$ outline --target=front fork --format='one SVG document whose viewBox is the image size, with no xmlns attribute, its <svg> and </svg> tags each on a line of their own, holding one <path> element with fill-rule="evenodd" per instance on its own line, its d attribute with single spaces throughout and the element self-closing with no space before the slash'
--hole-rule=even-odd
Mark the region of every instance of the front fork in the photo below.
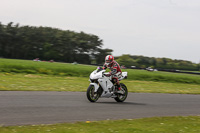
<svg viewBox="0 0 200 133">
<path fill-rule="evenodd" d="M 90 83 L 90 85 L 93 85 L 95 89 L 94 92 L 97 92 L 99 87 L 99 84 L 95 83 Z"/>
</svg>

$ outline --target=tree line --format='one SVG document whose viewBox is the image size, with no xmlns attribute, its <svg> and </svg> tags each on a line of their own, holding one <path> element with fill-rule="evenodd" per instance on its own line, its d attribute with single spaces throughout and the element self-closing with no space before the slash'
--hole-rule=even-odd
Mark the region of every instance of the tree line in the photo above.
<svg viewBox="0 0 200 133">
<path fill-rule="evenodd" d="M 30 59 L 39 58 L 42 60 L 52 60 L 64 62 L 76 62 L 84 64 L 89 64 L 94 63 L 99 64 L 104 62 L 104 58 L 107 54 L 111 54 L 112 49 L 102 49 L 103 42 L 98 36 L 91 34 L 87 34 L 81 31 L 80 33 L 68 30 L 63 30 L 55 28 L 48 27 L 22 26 L 18 25 L 20 24 L 15 24 L 11 22 L 5 25 L 0 22 L 0 57 L 6 58 L 19 59 Z"/>
<path fill-rule="evenodd" d="M 83 64 L 96 64 L 101 65 L 105 60 L 105 56 L 112 53 L 113 49 L 102 49 L 103 42 L 98 36 L 91 34 L 87 34 L 81 31 L 80 33 L 68 30 L 62 30 L 57 28 L 45 27 L 39 26 L 41 27 L 31 26 L 20 26 L 19 24 L 15 24 L 11 22 L 5 25 L 0 22 L 0 57 L 6 58 L 19 59 L 33 59 L 38 58 L 42 60 L 53 60 L 62 62 L 66 62 L 70 63 L 75 62 Z M 115 58 L 120 65 L 124 65 L 128 67 L 134 66 L 138 68 L 144 68 L 148 67 L 164 69 L 169 69 L 192 70 L 200 70 L 200 64 L 196 64 L 189 61 L 181 60 L 174 60 L 167 58 L 158 58 L 141 56 L 131 55 L 123 55 Z"/>
<path fill-rule="evenodd" d="M 200 71 L 200 64 L 193 63 L 190 61 L 183 60 L 179 60 L 175 59 L 175 60 L 168 58 L 161 58 L 149 57 L 133 55 L 124 55 L 116 57 L 117 62 L 121 65 L 123 65 L 127 67 L 131 67 L 142 68 L 146 68 L 148 67 L 160 69 L 172 69 L 185 70 Z"/>
</svg>

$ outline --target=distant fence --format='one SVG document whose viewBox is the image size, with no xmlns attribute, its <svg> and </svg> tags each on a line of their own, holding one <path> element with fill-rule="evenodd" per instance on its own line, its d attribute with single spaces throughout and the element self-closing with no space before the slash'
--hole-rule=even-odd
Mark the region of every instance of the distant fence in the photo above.
<svg viewBox="0 0 200 133">
<path fill-rule="evenodd" d="M 175 73 L 179 73 L 192 74 L 200 75 L 200 72 L 188 72 L 179 70 L 175 70 L 163 69 L 156 69 L 159 71 L 171 72 Z"/>
<path fill-rule="evenodd" d="M 190 72 L 184 71 L 173 69 L 162 69 L 159 68 L 155 70 L 167 72 L 178 73 L 192 74 L 200 75 L 200 72 Z M 134 68 L 132 67 L 125 67 L 128 69 L 134 69 L 143 70 L 147 70 L 143 68 L 144 69 L 135 67 Z M 99 64 L 92 64 L 95 66 L 102 66 L 102 64 L 97 65 Z"/>
</svg>

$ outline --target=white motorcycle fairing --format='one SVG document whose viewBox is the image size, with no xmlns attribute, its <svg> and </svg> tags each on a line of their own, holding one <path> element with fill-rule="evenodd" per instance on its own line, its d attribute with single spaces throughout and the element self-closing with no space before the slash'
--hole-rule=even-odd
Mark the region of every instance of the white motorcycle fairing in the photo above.
<svg viewBox="0 0 200 133">
<path fill-rule="evenodd" d="M 110 91 L 113 85 L 113 84 L 108 77 L 106 77 L 102 79 L 98 79 L 99 83 L 103 89 L 103 93 L 102 93 L 101 97 L 110 97 L 112 95 L 111 91 Z"/>
<path fill-rule="evenodd" d="M 90 85 L 94 85 L 95 89 L 94 93 L 95 91 L 96 93 L 99 88 L 99 86 L 100 83 L 101 86 L 103 90 L 101 97 L 110 97 L 112 94 L 110 90 L 108 89 L 111 89 L 113 85 L 113 83 L 111 82 L 109 77 L 106 77 L 102 74 L 107 70 L 103 70 L 99 72 L 96 71 L 98 70 L 94 70 L 90 75 L 90 80 L 98 80 L 98 84 L 96 83 L 90 83 Z"/>
<path fill-rule="evenodd" d="M 127 72 L 122 72 L 122 76 L 118 79 L 120 81 L 127 78 L 128 74 Z"/>
</svg>

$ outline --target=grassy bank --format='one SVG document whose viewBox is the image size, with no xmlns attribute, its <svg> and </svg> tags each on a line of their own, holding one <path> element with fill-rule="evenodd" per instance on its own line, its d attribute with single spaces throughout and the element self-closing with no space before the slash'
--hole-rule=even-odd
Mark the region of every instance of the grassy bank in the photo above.
<svg viewBox="0 0 200 133">
<path fill-rule="evenodd" d="M 67 76 L 68 76 L 89 77 L 90 73 L 95 69 L 96 69 L 96 66 L 83 65 L 77 64 L 79 65 L 75 65 L 66 63 L 59 63 L 41 62 L 37 62 L 25 60 L 2 59 L 0 59 L 0 60 L 0 72 L 4 72 L 8 73 L 12 72 L 17 73 L 38 74 L 56 75 Z M 143 70 L 123 69 L 123 71 L 128 71 L 128 78 L 131 80 L 152 81 L 158 81 L 165 82 L 178 83 L 199 84 L 200 84 L 200 75 L 182 74 L 175 73 L 161 72 L 150 72 Z"/>
<path fill-rule="evenodd" d="M 75 65 L 67 63 L 57 63 L 45 62 L 41 62 L 28 60 L 24 60 L 6 59 L 0 59 L 0 71 L 3 72 L 11 72 L 20 73 L 37 74 L 41 74 L 54 75 L 73 76 L 80 76 L 84 77 L 89 75 L 91 72 L 93 70 L 97 67 L 93 66 L 83 65 Z"/>
<path fill-rule="evenodd" d="M 0 73 L 0 90 L 5 90 L 26 91 L 81 91 L 85 92 L 89 85 L 89 81 L 87 80 L 90 78 L 82 77 L 70 77 L 53 75 L 37 74 L 27 74 L 5 73 Z M 189 94 L 200 94 L 200 85 L 196 84 L 175 83 L 159 82 L 150 81 L 128 80 L 123 80 L 122 83 L 125 83 L 128 88 L 129 92 L 134 92 L 155 93 L 170 93 Z"/>
<path fill-rule="evenodd" d="M 92 122 L 88 121 L 84 122 L 62 124 L 48 125 L 43 125 L 21 126 L 0 127 L 0 132 L 5 133 L 199 133 L 200 131 L 200 116 L 189 116 L 185 117 L 161 117 L 147 118 L 139 119 L 121 120 L 113 121 L 109 120 L 103 121 L 96 121 Z"/>
</svg>

